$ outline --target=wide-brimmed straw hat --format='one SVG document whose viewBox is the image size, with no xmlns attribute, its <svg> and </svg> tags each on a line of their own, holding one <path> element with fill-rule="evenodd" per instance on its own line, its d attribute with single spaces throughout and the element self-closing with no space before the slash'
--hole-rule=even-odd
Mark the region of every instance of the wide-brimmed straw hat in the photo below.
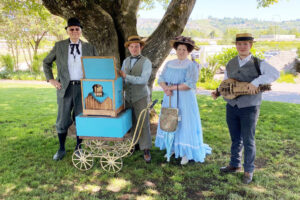
<svg viewBox="0 0 300 200">
<path fill-rule="evenodd" d="M 73 17 L 68 19 L 67 26 L 64 28 L 66 29 L 71 26 L 77 26 L 81 28 L 82 29 L 83 28 L 80 23 L 80 22 L 77 18 Z"/>
<path fill-rule="evenodd" d="M 234 43 L 236 43 L 238 41 L 248 41 L 255 42 L 254 39 L 254 38 L 251 33 L 238 33 L 240 34 L 236 34 L 236 37 Z"/>
<path fill-rule="evenodd" d="M 174 44 L 177 43 L 181 43 L 191 45 L 195 50 L 199 50 L 199 47 L 195 45 L 195 41 L 192 40 L 191 37 L 177 36 L 179 37 L 174 38 L 176 39 L 170 41 L 171 46 L 174 47 Z"/>
<path fill-rule="evenodd" d="M 144 47 L 145 43 L 142 39 L 141 37 L 134 35 L 129 37 L 128 36 L 128 41 L 126 41 L 124 45 L 126 48 L 132 43 L 140 43 L 142 47 L 143 45 Z"/>
</svg>

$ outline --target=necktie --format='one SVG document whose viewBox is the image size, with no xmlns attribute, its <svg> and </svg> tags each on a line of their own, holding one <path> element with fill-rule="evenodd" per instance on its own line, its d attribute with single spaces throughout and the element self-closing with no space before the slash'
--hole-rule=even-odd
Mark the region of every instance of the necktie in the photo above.
<svg viewBox="0 0 300 200">
<path fill-rule="evenodd" d="M 131 55 L 130 59 L 140 59 L 141 57 L 141 55 L 137 55 L 139 56 L 134 56 L 136 57 L 132 56 Z"/>
<path fill-rule="evenodd" d="M 76 47 L 76 50 L 79 55 L 80 53 L 79 48 L 79 44 L 70 44 L 71 48 L 71 55 L 72 53 L 75 57 L 74 52 L 74 47 Z"/>
</svg>

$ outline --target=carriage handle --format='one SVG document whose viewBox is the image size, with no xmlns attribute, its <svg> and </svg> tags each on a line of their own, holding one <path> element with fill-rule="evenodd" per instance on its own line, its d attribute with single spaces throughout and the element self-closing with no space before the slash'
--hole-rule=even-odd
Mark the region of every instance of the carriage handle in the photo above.
<svg viewBox="0 0 300 200">
<path fill-rule="evenodd" d="M 158 101 L 156 98 L 153 102 L 148 104 L 147 107 L 142 110 L 138 118 L 134 133 L 132 139 L 130 146 L 130 147 L 127 152 L 120 157 L 124 157 L 130 153 L 134 145 L 136 145 L 140 137 L 143 125 L 146 117 L 147 111 L 151 110 Z M 138 135 L 136 139 L 134 138 L 136 137 L 138 128 L 140 128 Z M 142 123 L 141 121 L 142 119 Z"/>
</svg>

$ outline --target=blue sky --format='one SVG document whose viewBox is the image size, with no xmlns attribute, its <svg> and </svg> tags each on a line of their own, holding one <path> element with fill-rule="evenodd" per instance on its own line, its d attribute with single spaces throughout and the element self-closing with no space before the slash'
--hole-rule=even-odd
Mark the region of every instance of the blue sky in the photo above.
<svg viewBox="0 0 300 200">
<path fill-rule="evenodd" d="M 210 16 L 218 18 L 231 17 L 229 18 L 238 17 L 251 19 L 268 20 L 278 21 L 289 20 L 300 19 L 300 0 L 279 0 L 279 3 L 271 5 L 267 8 L 257 8 L 257 0 L 196 0 L 196 4 L 191 15 L 190 19 L 204 19 Z M 163 16 L 164 12 L 163 8 L 158 4 L 157 4 L 155 9 L 148 11 L 139 11 L 140 18 L 160 18 Z"/>
</svg>

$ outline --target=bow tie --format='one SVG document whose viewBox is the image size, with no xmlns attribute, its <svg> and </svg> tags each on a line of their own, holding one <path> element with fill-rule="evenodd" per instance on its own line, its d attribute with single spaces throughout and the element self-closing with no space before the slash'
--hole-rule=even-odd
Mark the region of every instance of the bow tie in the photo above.
<svg viewBox="0 0 300 200">
<path fill-rule="evenodd" d="M 80 53 L 79 48 L 79 44 L 70 44 L 71 48 L 71 54 L 74 54 L 74 47 L 76 47 L 76 50 L 79 55 Z"/>
<path fill-rule="evenodd" d="M 140 59 L 141 57 L 141 55 L 137 55 L 139 56 L 134 56 L 136 57 L 132 56 L 131 55 L 130 59 Z"/>
</svg>

